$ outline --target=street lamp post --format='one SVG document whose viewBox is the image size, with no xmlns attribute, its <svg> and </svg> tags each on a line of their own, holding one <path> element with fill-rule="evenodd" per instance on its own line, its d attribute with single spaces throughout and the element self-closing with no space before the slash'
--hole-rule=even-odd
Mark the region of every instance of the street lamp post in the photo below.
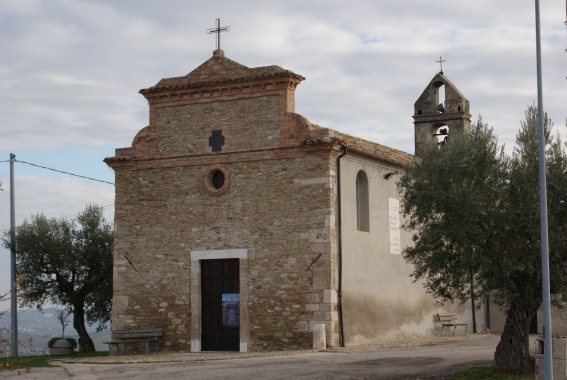
<svg viewBox="0 0 567 380">
<path fill-rule="evenodd" d="M 540 214 L 541 222 L 540 226 L 541 240 L 542 282 L 542 287 L 544 339 L 544 378 L 547 380 L 553 380 L 552 348 L 551 333 L 551 314 L 549 264 L 548 224 L 547 217 L 546 165 L 545 162 L 545 144 L 543 112 L 542 80 L 541 57 L 540 9 L 539 8 L 539 0 L 535 0 L 536 26 L 536 47 L 537 69 L 537 87 L 538 109 L 539 152 L 539 175 L 540 197 Z"/>
<path fill-rule="evenodd" d="M 11 153 L 10 156 L 10 237 L 11 259 L 11 357 L 18 357 L 18 342 L 17 307 L 17 290 L 16 267 L 16 245 L 15 222 L 15 196 L 14 173 L 14 169 L 15 155 Z"/>
</svg>

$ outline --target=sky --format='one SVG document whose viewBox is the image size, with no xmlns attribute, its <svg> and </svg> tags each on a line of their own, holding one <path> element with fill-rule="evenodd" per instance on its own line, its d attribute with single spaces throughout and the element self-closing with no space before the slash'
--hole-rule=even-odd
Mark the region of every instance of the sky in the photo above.
<svg viewBox="0 0 567 380">
<path fill-rule="evenodd" d="M 37 165 L 112 183 L 115 175 L 102 159 L 113 156 L 116 148 L 129 147 L 136 133 L 148 123 L 148 104 L 137 91 L 153 86 L 162 78 L 186 75 L 212 56 L 217 39 L 205 30 L 215 27 L 216 17 L 231 30 L 221 34 L 221 47 L 227 57 L 248 67 L 278 65 L 307 78 L 296 89 L 296 112 L 308 118 L 312 123 L 413 153 L 413 105 L 438 70 L 442 56 L 444 73 L 469 101 L 473 121 L 481 114 L 510 153 L 526 107 L 537 101 L 535 14 L 534 1 L 500 0 L 455 1 L 451 0 L 284 0 L 215 0 L 0 0 L 0 182 L 0 231 L 10 228 L 10 153 L 15 153 L 14 176 L 16 224 L 40 212 L 49 217 L 73 217 L 91 202 L 104 206 L 106 219 L 113 221 L 114 185 L 29 165 Z M 567 114 L 567 55 L 566 6 L 563 0 L 541 1 L 542 66 L 544 109 L 555 123 L 555 131 L 565 138 Z M 10 252 L 0 248 L 0 293 L 9 290 Z"/>
</svg>

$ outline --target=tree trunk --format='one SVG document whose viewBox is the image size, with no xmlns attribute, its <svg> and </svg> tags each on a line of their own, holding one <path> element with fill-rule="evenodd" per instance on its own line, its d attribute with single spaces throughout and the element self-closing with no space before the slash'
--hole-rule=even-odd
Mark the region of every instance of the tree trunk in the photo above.
<svg viewBox="0 0 567 380">
<path fill-rule="evenodd" d="M 471 266 L 470 275 L 471 296 L 472 312 L 472 317 L 473 333 L 477 333 L 476 312 L 476 302 L 474 288 L 474 275 Z"/>
<path fill-rule="evenodd" d="M 516 370 L 526 371 L 531 369 L 529 354 L 529 327 L 532 313 L 519 305 L 517 301 L 513 300 L 508 311 L 504 329 L 499 344 L 497 345 L 494 357 L 496 364 L 499 369 L 509 371 Z"/>
<path fill-rule="evenodd" d="M 83 305 L 74 305 L 73 310 L 73 317 L 74 315 L 73 325 L 79 336 L 79 340 L 78 344 L 80 352 L 94 352 L 95 348 L 94 344 L 86 329 L 85 324 L 85 318 Z"/>
</svg>

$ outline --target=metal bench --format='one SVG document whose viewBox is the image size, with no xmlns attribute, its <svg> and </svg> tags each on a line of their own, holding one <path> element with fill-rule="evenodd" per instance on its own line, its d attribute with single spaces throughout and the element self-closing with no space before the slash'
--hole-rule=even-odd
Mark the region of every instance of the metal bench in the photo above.
<svg viewBox="0 0 567 380">
<path fill-rule="evenodd" d="M 457 316 L 455 315 L 449 315 L 437 314 L 439 322 L 440 322 L 442 327 L 441 328 L 440 335 L 442 335 L 444 327 L 449 327 L 449 328 L 453 327 L 453 331 L 452 335 L 454 335 L 455 331 L 458 326 L 464 326 L 464 335 L 466 335 L 468 327 L 469 326 L 465 323 L 460 323 L 456 322 Z"/>
<path fill-rule="evenodd" d="M 154 344 L 154 352 L 158 352 L 157 342 L 159 337 L 163 336 L 163 330 L 160 328 L 142 328 L 144 329 L 139 329 L 117 330 L 112 332 L 112 340 L 103 342 L 104 344 L 108 344 L 109 351 L 109 355 L 111 355 L 112 349 L 112 345 L 115 345 L 119 354 L 120 352 L 120 345 L 124 345 L 134 343 L 145 343 L 146 354 L 150 354 L 149 345 L 152 341 Z"/>
</svg>

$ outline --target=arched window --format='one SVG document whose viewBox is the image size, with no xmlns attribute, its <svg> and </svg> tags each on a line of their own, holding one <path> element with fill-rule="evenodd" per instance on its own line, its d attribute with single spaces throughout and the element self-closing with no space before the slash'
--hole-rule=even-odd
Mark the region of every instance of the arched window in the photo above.
<svg viewBox="0 0 567 380">
<path fill-rule="evenodd" d="M 356 193 L 357 215 L 357 230 L 369 232 L 369 200 L 368 179 L 366 173 L 362 170 L 360 170 L 357 175 L 356 182 Z"/>
</svg>

